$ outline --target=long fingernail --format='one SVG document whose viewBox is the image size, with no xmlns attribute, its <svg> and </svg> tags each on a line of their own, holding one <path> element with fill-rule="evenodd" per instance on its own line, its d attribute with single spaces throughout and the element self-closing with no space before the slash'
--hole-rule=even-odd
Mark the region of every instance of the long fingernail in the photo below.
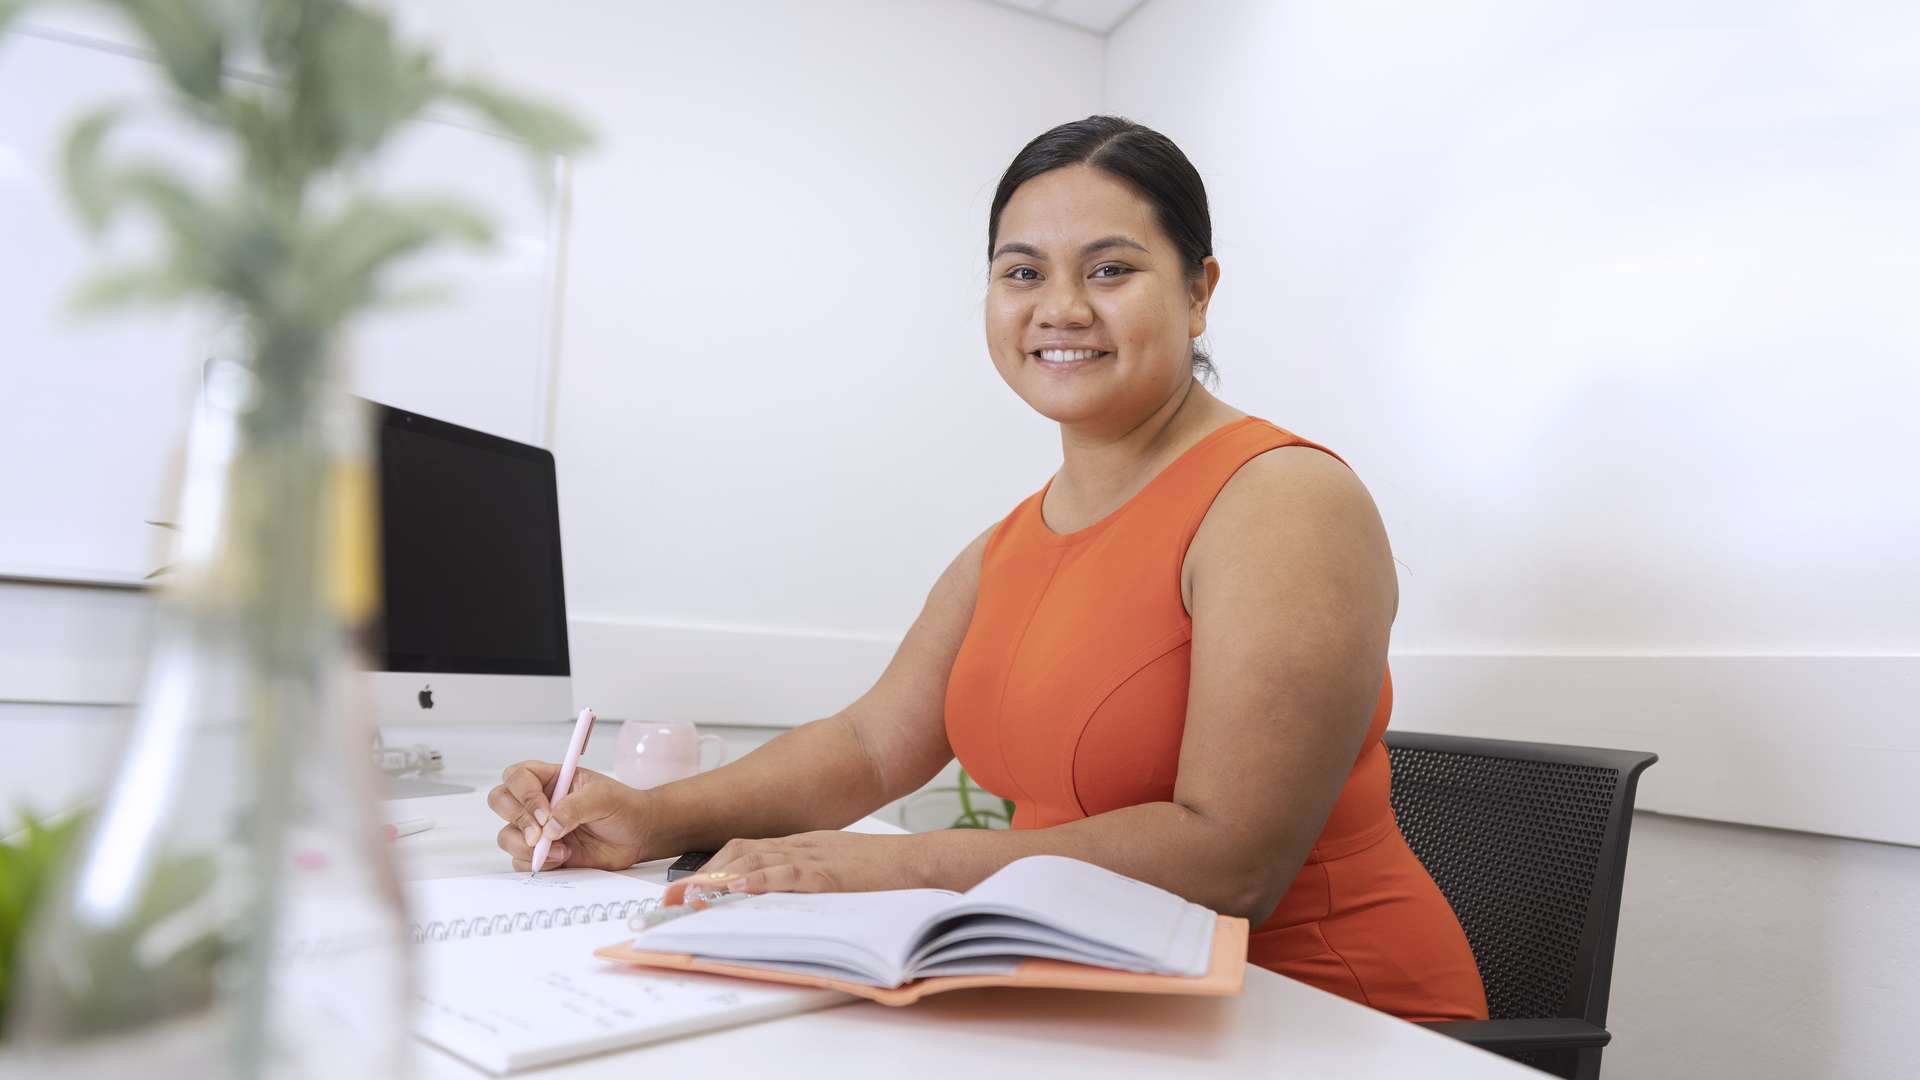
<svg viewBox="0 0 1920 1080">
<path fill-rule="evenodd" d="M 568 856 L 568 852 L 563 844 L 553 844 L 549 849 L 547 864 L 550 868 L 564 863 Z"/>
<path fill-rule="evenodd" d="M 548 822 L 549 816 L 548 811 L 544 808 L 539 808 L 534 811 L 534 816 L 537 822 L 543 826 Z"/>
<path fill-rule="evenodd" d="M 547 839 L 552 840 L 558 839 L 562 834 L 563 830 L 559 823 L 555 820 L 550 819 L 545 823 L 545 827 L 542 833 Z"/>
<path fill-rule="evenodd" d="M 530 846 L 537 844 L 540 837 L 540 830 L 533 826 L 527 826 L 523 831 L 523 836 L 526 843 Z"/>
</svg>

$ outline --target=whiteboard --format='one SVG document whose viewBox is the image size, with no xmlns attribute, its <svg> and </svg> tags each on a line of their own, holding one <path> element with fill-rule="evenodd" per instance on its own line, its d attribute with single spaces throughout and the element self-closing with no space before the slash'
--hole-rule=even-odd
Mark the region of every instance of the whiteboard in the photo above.
<svg viewBox="0 0 1920 1080">
<path fill-rule="evenodd" d="M 111 41 L 31 26 L 0 41 L 0 341 L 0 576 L 122 583 L 138 580 L 157 564 L 161 533 L 142 521 L 167 518 L 180 438 L 205 360 L 233 347 L 236 333 L 209 312 L 138 310 L 81 320 L 71 315 L 68 298 L 92 268 L 150 247 L 154 237 L 130 222 L 96 246 L 78 226 L 61 190 L 56 161 L 65 129 L 83 110 L 112 101 L 161 101 L 158 65 Z M 557 299 L 558 206 L 566 173 L 557 160 L 547 167 L 557 182 L 538 185 L 523 146 L 498 135 L 435 117 L 418 121 L 398 137 L 366 180 L 378 190 L 455 197 L 487 213 L 497 233 L 491 251 L 453 249 L 425 254 L 392 275 L 395 286 L 428 282 L 447 286 L 452 297 L 440 304 L 366 316 L 342 341 L 352 391 L 374 399 L 524 442 L 545 443 L 553 316 Z M 197 176 L 218 176 L 230 163 L 217 143 L 162 116 L 142 116 L 111 144 L 115 153 L 153 153 Z"/>
</svg>

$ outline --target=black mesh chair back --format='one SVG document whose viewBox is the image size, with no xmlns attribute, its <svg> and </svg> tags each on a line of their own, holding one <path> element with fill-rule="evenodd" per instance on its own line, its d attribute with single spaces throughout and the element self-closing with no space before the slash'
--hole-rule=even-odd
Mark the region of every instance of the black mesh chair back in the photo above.
<svg viewBox="0 0 1920 1080">
<path fill-rule="evenodd" d="M 1467 934 L 1486 990 L 1491 1023 L 1433 1025 L 1453 1035 L 1566 1076 L 1598 1076 L 1599 1047 L 1606 1043 L 1605 1020 L 1633 802 L 1639 774 L 1658 758 L 1651 753 L 1391 731 L 1386 736 L 1392 770 L 1392 802 L 1402 833 L 1448 900 Z M 1580 1021 L 1516 1025 L 1504 1021 Z"/>
</svg>

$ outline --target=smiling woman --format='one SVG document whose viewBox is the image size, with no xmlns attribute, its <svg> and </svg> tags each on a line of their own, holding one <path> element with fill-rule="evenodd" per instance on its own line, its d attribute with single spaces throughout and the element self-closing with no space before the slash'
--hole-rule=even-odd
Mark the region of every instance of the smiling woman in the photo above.
<svg viewBox="0 0 1920 1080">
<path fill-rule="evenodd" d="M 542 834 L 561 865 L 616 867 L 691 850 L 718 850 L 697 883 L 742 890 L 967 889 L 1018 857 L 1055 853 L 1092 862 L 1253 922 L 1249 961 L 1412 1019 L 1481 1019 L 1487 1009 L 1470 948 L 1446 901 L 1402 839 L 1391 811 L 1383 734 L 1393 703 L 1385 656 L 1398 593 L 1388 541 L 1367 489 L 1332 451 L 1221 402 L 1200 381 L 1212 366 L 1196 345 L 1219 277 L 1203 183 L 1185 156 L 1165 136 L 1122 118 L 1095 116 L 1049 130 L 1020 151 L 999 185 L 989 219 L 985 339 L 994 368 L 1014 392 L 1061 431 L 1062 466 L 1043 487 L 974 539 L 947 567 L 878 683 L 840 713 L 793 730 L 731 765 L 645 792 L 588 774 L 567 798 L 548 804 L 555 767 L 531 762 L 510 768 L 490 800 L 507 822 L 499 841 L 520 869 Z M 926 783 L 955 756 L 983 788 L 1016 804 L 1013 828 L 870 837 L 834 831 Z"/>
</svg>

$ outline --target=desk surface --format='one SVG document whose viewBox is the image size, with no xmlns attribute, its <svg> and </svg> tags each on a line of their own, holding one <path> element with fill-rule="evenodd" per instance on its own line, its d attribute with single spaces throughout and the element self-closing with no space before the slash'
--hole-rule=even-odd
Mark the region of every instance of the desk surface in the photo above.
<svg viewBox="0 0 1920 1080">
<path fill-rule="evenodd" d="M 782 1080 L 833 1080 L 1050 1075 L 1124 1077 L 1296 1075 L 1353 1078 L 1532 1078 L 1537 1072 L 1259 968 L 1249 967 L 1242 996 L 1214 999 L 1064 991 L 992 989 L 946 993 L 902 1009 L 864 1002 L 647 1045 L 535 1071 L 540 1080 L 587 1080 L 757 1070 L 777 1061 Z M 507 867 L 493 840 L 499 825 L 483 803 L 492 782 L 471 778 L 477 792 L 389 803 L 394 818 L 432 817 L 436 828 L 394 841 L 404 877 L 427 878 L 497 872 Z M 417 1040 L 415 1074 L 435 1080 L 469 1080 L 487 1075 Z M 644 880 L 664 881 L 665 860 L 626 871 Z M 854 827 L 860 831 L 898 832 L 871 818 Z"/>
</svg>

